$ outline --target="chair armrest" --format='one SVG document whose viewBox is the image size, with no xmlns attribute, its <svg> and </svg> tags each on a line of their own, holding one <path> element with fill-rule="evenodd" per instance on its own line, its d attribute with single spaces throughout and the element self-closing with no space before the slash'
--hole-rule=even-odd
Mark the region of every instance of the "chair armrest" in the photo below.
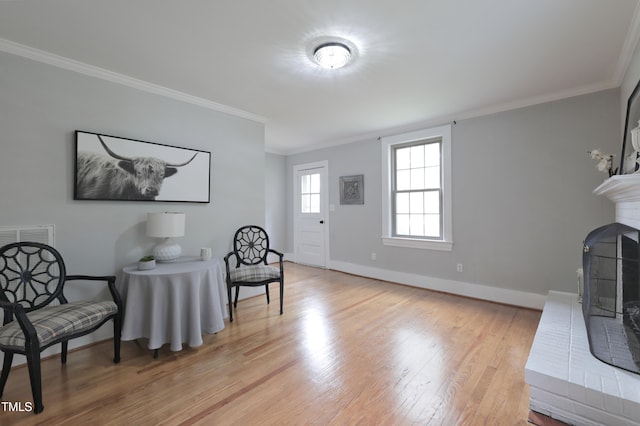
<svg viewBox="0 0 640 426">
<path fill-rule="evenodd" d="M 8 302 L 0 300 L 0 309 L 7 309 L 12 312 L 14 311 L 17 306 L 21 306 L 20 305 L 16 303 Z"/>
<path fill-rule="evenodd" d="M 122 304 L 120 295 L 115 285 L 116 281 L 116 276 L 100 276 L 78 275 L 66 275 L 66 281 L 78 280 L 107 282 L 108 288 L 113 300 L 116 304 L 120 312 L 122 312 Z"/>
<path fill-rule="evenodd" d="M 16 303 L 8 302 L 0 300 L 0 307 L 4 312 L 4 318 L 3 325 L 5 325 L 13 320 L 13 317 L 16 310 L 20 305 Z"/>
<path fill-rule="evenodd" d="M 282 260 L 284 255 L 280 252 L 274 249 L 269 248 L 268 251 L 269 252 L 275 254 L 281 258 Z"/>
<path fill-rule="evenodd" d="M 0 306 L 5 312 L 3 325 L 5 325 L 12 321 L 14 317 L 17 321 L 24 334 L 26 340 L 27 346 L 32 344 L 38 342 L 37 335 L 35 328 L 27 316 L 24 307 L 18 303 L 15 303 L 0 301 Z"/>
<path fill-rule="evenodd" d="M 283 271 L 283 259 L 284 255 L 280 252 L 274 249 L 269 248 L 267 252 L 268 253 L 272 253 L 278 256 L 279 258 L 280 273 L 282 277 Z M 267 263 L 267 256 L 265 256 L 265 266 Z"/>
<path fill-rule="evenodd" d="M 115 276 L 99 276 L 79 275 L 68 275 L 65 277 L 67 281 L 73 280 L 77 280 L 98 281 L 106 281 L 108 282 L 112 280 L 115 282 Z"/>
<path fill-rule="evenodd" d="M 231 258 L 231 256 L 236 256 L 235 252 L 229 252 L 224 258 L 225 265 L 226 271 L 226 277 L 229 278 L 230 276 L 230 270 L 229 261 Z"/>
</svg>

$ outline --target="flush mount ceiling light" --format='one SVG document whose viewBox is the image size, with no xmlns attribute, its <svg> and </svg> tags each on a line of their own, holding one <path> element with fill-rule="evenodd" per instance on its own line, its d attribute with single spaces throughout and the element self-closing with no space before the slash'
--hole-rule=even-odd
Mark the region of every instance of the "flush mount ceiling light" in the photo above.
<svg viewBox="0 0 640 426">
<path fill-rule="evenodd" d="M 316 63 L 317 63 L 322 67 L 328 69 L 337 69 L 347 65 L 352 56 L 351 49 L 346 44 L 339 42 L 328 42 L 320 45 L 313 50 L 313 57 Z"/>
</svg>

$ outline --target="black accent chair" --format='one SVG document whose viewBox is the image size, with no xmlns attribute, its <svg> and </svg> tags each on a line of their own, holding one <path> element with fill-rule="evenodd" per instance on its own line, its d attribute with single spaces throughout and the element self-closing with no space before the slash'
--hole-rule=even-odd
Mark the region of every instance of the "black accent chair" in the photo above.
<svg viewBox="0 0 640 426">
<path fill-rule="evenodd" d="M 11 367 L 14 354 L 26 355 L 34 404 L 33 410 L 37 414 L 43 411 L 40 360 L 40 352 L 54 344 L 61 343 L 61 363 L 66 364 L 68 340 L 93 332 L 112 318 L 114 329 L 114 363 L 120 362 L 120 342 L 122 318 L 122 306 L 120 297 L 115 286 L 115 276 L 102 276 L 66 275 L 66 269 L 62 258 L 58 251 L 45 244 L 33 242 L 20 242 L 6 245 L 0 248 L 0 307 L 4 312 L 4 317 L 0 332 L 0 350 L 5 354 L 0 381 L 0 398 L 1 398 Z M 106 282 L 113 301 L 90 301 L 68 302 L 63 292 L 65 282 L 71 280 L 96 281 Z"/>
<path fill-rule="evenodd" d="M 280 314 L 283 314 L 283 293 L 284 287 L 283 254 L 269 247 L 269 239 L 265 230 L 259 226 L 251 225 L 242 227 L 236 231 L 233 242 L 233 251 L 228 253 L 224 258 L 226 269 L 226 280 L 228 296 L 230 321 L 233 322 L 232 293 L 232 288 L 236 287 L 235 298 L 233 307 L 237 307 L 240 286 L 265 286 L 267 301 L 268 305 L 270 301 L 269 292 L 269 283 L 280 282 Z M 268 265 L 267 258 L 270 252 L 279 257 L 279 268 Z M 234 256 L 236 260 L 234 269 L 230 267 L 230 258 Z"/>
</svg>

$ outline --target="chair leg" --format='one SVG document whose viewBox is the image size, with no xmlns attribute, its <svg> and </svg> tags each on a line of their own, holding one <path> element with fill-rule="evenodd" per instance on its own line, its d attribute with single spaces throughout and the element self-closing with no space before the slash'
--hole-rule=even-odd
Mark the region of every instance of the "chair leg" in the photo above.
<svg viewBox="0 0 640 426">
<path fill-rule="evenodd" d="M 236 288 L 234 304 L 234 307 L 238 308 L 237 307 L 237 302 L 238 302 L 240 286 L 236 286 L 235 288 Z"/>
<path fill-rule="evenodd" d="M 284 314 L 283 313 L 283 300 L 284 282 L 282 278 L 281 277 L 280 284 L 280 315 Z"/>
<path fill-rule="evenodd" d="M 33 399 L 34 401 L 34 413 L 37 414 L 43 411 L 41 380 L 40 357 L 39 347 L 38 350 L 33 350 L 29 349 L 26 354 Z"/>
<path fill-rule="evenodd" d="M 68 341 L 63 341 L 61 344 L 61 364 L 66 364 L 67 360 L 68 345 Z"/>
<path fill-rule="evenodd" d="M 233 322 L 233 315 L 232 296 L 232 290 L 230 285 L 227 285 L 228 299 L 228 306 L 229 312 L 230 322 Z"/>
<path fill-rule="evenodd" d="M 114 363 L 120 363 L 120 356 L 121 336 L 122 320 L 121 315 L 117 315 L 113 318 L 114 332 Z"/>
<path fill-rule="evenodd" d="M 265 286 L 266 292 L 267 304 L 270 304 L 269 286 L 269 285 L 270 284 L 266 284 Z"/>
<path fill-rule="evenodd" d="M 4 358 L 2 372 L 0 376 L 0 398 L 2 397 L 3 391 L 8 378 L 12 363 L 14 352 L 4 352 Z"/>
</svg>

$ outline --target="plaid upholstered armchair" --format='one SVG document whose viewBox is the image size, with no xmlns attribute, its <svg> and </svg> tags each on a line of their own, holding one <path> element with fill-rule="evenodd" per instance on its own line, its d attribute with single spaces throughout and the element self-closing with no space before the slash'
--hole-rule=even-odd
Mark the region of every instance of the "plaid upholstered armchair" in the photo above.
<svg viewBox="0 0 640 426">
<path fill-rule="evenodd" d="M 233 251 L 229 252 L 224 258 L 226 269 L 226 280 L 228 296 L 230 321 L 233 322 L 233 310 L 231 305 L 232 295 L 232 288 L 236 287 L 235 298 L 233 307 L 237 307 L 240 286 L 265 286 L 267 301 L 268 305 L 270 301 L 269 290 L 269 283 L 280 282 L 280 314 L 283 314 L 283 295 L 284 285 L 283 262 L 283 254 L 269 247 L 269 239 L 265 230 L 258 226 L 252 225 L 242 227 L 236 231 L 233 242 Z M 279 256 L 279 267 L 268 265 L 267 258 L 270 253 Z M 230 261 L 233 256 L 236 264 L 231 268 Z"/>
<path fill-rule="evenodd" d="M 120 362 L 120 340 L 122 316 L 122 308 L 120 298 L 116 289 L 114 276 L 67 276 L 62 256 L 53 248 L 44 244 L 32 242 L 11 243 L 0 249 L 0 307 L 4 312 L 4 317 L 0 331 L 0 349 L 4 354 L 2 372 L 0 376 L 0 398 L 3 393 L 11 367 L 14 354 L 26 355 L 34 404 L 34 410 L 36 414 L 43 410 L 40 366 L 40 352 L 54 344 L 62 343 L 61 362 L 66 363 L 68 343 L 69 340 L 92 332 L 110 320 L 114 322 L 114 363 Z M 113 301 L 88 301 L 68 302 L 63 293 L 65 282 L 72 280 L 107 282 Z"/>
</svg>

